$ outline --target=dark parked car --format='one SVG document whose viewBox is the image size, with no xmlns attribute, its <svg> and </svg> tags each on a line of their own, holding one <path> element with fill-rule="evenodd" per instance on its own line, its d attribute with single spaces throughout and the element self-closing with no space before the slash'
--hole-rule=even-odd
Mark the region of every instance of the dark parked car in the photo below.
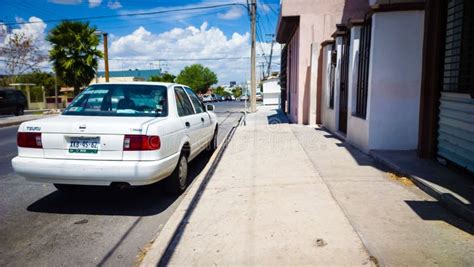
<svg viewBox="0 0 474 267">
<path fill-rule="evenodd" d="M 24 110 L 27 105 L 27 101 L 25 96 L 22 91 L 11 88 L 0 88 L 0 114 L 4 115 L 9 114 L 13 114 L 17 116 L 24 114 Z"/>
</svg>

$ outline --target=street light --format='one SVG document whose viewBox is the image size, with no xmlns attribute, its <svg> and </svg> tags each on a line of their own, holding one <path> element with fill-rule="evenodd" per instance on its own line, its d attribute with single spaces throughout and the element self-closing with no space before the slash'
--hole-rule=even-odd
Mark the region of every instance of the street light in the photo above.
<svg viewBox="0 0 474 267">
<path fill-rule="evenodd" d="M 104 52 L 104 56 L 105 74 L 105 78 L 106 82 L 109 82 L 109 75 L 108 56 L 108 45 L 107 32 L 101 31 L 102 30 L 97 30 L 93 33 L 99 36 L 102 34 L 103 38 Z"/>
</svg>

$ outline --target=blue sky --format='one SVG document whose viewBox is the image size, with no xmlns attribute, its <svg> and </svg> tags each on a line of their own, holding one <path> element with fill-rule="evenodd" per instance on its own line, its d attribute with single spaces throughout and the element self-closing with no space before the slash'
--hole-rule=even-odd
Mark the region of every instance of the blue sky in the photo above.
<svg viewBox="0 0 474 267">
<path fill-rule="evenodd" d="M 198 62 L 215 69 L 222 83 L 232 80 L 245 81 L 248 77 L 248 61 L 250 40 L 249 35 L 249 18 L 245 8 L 238 6 L 211 9 L 131 17 L 118 17 L 102 19 L 91 19 L 90 23 L 100 29 L 109 33 L 110 61 L 111 69 L 144 68 L 161 68 L 175 74 L 185 65 Z M 47 20 L 103 16 L 147 12 L 230 3 L 246 3 L 246 0 L 154 0 L 22 0 L 1 0 L 0 21 L 7 24 L 21 21 L 38 20 L 43 21 L 34 25 L 9 25 L 9 31 L 14 29 L 27 31 L 41 39 L 58 23 Z M 260 56 L 259 61 L 268 61 L 271 38 L 266 35 L 274 33 L 279 11 L 279 0 L 258 0 L 258 19 L 259 35 L 257 52 Z M 279 54 L 279 46 L 275 46 L 275 61 Z M 228 60 L 211 60 L 225 57 L 233 58 Z M 43 44 L 47 50 L 48 44 Z M 276 64 L 273 69 L 279 69 Z M 268 55 L 265 59 L 262 54 Z"/>
</svg>

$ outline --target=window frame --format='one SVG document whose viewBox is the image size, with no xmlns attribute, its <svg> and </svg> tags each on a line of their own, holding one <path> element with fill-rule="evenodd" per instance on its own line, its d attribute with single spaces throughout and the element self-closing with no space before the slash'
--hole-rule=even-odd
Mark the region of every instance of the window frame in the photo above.
<svg viewBox="0 0 474 267">
<path fill-rule="evenodd" d="M 368 18 L 364 23 L 361 28 L 359 46 L 357 82 L 356 89 L 356 95 L 355 110 L 351 115 L 362 119 L 367 119 L 368 99 L 369 87 L 368 89 L 369 81 L 370 57 L 372 34 L 372 19 Z"/>
<path fill-rule="evenodd" d="M 178 95 L 178 90 L 180 89 L 182 90 L 184 95 L 189 102 L 192 110 L 192 112 L 191 114 L 187 114 L 185 113 L 184 115 L 180 115 L 178 110 L 178 106 L 177 106 L 177 110 L 176 110 L 179 117 L 184 117 L 193 115 L 197 114 L 195 110 L 192 102 L 183 86 L 176 86 L 172 89 L 174 89 L 174 92 L 175 96 L 179 96 Z M 175 97 L 176 103 L 178 105 L 177 101 L 178 103 L 178 101 L 182 102 L 176 97 Z M 185 110 L 184 107 L 183 110 Z"/>
<path fill-rule="evenodd" d="M 199 97 L 198 97 L 192 89 L 188 87 L 184 87 L 185 92 L 187 93 L 193 106 L 195 113 L 196 114 L 205 113 L 206 111 L 206 109 L 203 104 Z M 198 101 L 199 105 L 202 110 L 201 112 L 197 112 L 195 103 L 193 101 L 193 95 L 197 101 Z"/>
</svg>

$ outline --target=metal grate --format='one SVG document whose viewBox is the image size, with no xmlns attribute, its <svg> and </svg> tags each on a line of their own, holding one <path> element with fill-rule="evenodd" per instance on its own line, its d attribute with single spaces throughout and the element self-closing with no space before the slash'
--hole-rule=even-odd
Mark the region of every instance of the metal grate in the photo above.
<svg viewBox="0 0 474 267">
<path fill-rule="evenodd" d="M 369 18 L 361 29 L 360 42 L 359 53 L 358 76 L 357 86 L 356 105 L 355 116 L 366 119 L 367 109 L 368 88 L 369 68 L 370 51 L 371 33 L 372 24 Z"/>
<path fill-rule="evenodd" d="M 474 13 L 473 9 L 474 5 L 471 0 L 448 0 L 446 28 L 445 51 L 443 77 L 443 91 L 449 92 L 468 93 L 474 94 L 474 50 Z"/>
</svg>

